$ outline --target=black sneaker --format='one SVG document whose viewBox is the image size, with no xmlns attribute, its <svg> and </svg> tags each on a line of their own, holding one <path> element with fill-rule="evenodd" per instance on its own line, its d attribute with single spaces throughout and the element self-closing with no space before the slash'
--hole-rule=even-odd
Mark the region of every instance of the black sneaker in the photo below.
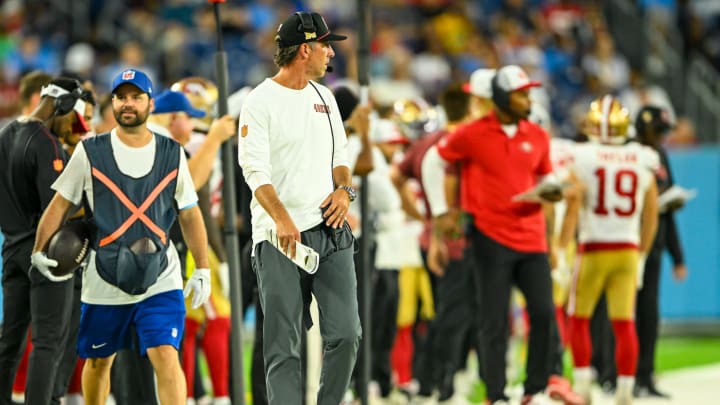
<svg viewBox="0 0 720 405">
<path fill-rule="evenodd" d="M 633 393 L 636 398 L 656 398 L 669 399 L 672 397 L 668 394 L 660 391 L 652 384 L 646 385 L 642 385 L 636 384 L 634 388 Z"/>
</svg>

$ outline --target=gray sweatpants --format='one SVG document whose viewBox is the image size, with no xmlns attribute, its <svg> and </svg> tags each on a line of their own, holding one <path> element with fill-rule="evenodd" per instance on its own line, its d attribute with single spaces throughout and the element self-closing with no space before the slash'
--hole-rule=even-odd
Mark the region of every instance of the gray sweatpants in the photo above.
<svg viewBox="0 0 720 405">
<path fill-rule="evenodd" d="M 333 230 L 321 224 L 301 234 L 303 243 L 315 249 L 320 255 L 319 269 L 311 278 L 312 291 L 318 304 L 320 316 L 320 330 L 323 341 L 323 361 L 320 385 L 317 401 L 318 405 L 338 405 L 347 389 L 355 362 L 361 334 L 357 300 L 357 290 L 353 259 L 353 238 L 348 226 Z M 258 278 L 260 300 L 265 316 L 263 346 L 269 405 L 298 405 L 302 404 L 300 345 L 303 328 L 303 310 L 304 304 L 301 286 L 301 270 L 268 242 L 260 242 L 255 248 L 253 266 Z M 304 272 L 302 277 L 308 277 Z"/>
</svg>

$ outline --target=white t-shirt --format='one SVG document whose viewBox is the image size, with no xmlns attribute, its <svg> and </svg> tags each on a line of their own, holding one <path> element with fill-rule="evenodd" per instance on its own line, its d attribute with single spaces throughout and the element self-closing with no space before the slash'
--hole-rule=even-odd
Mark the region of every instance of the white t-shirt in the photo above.
<svg viewBox="0 0 720 405">
<path fill-rule="evenodd" d="M 583 143 L 574 146 L 571 169 L 586 187 L 583 207 L 579 216 L 579 243 L 610 244 L 638 244 L 640 236 L 640 220 L 646 193 L 654 177 L 653 172 L 659 167 L 659 158 L 657 152 L 638 143 L 631 143 L 619 146 L 590 143 Z"/>
<path fill-rule="evenodd" d="M 567 139 L 554 137 L 550 139 L 550 157 L 553 168 L 553 172 L 558 180 L 562 182 L 567 181 L 570 176 L 570 165 L 572 161 L 572 151 L 577 142 Z M 563 225 L 563 221 L 567 210 L 567 204 L 564 198 L 553 205 L 555 213 L 555 228 L 553 232 L 554 237 L 559 237 Z"/>
<path fill-rule="evenodd" d="M 168 291 L 182 288 L 182 276 L 179 258 L 173 244 L 171 242 L 167 250 L 168 266 L 158 279 L 143 295 L 130 295 L 103 280 L 98 274 L 95 265 L 95 252 L 91 250 L 89 263 L 83 274 L 82 294 L 81 301 L 85 303 L 104 305 L 118 305 L 136 303 L 150 296 Z M 90 207 L 94 209 L 92 180 L 90 164 L 82 142 L 77 146 L 65 169 L 51 187 L 76 206 L 81 203 L 83 191 L 87 194 Z M 110 135 L 114 158 L 120 171 L 130 177 L 139 178 L 148 174 L 152 168 L 155 158 L 156 142 L 152 141 L 140 148 L 133 148 L 121 142 L 113 128 Z M 180 158 L 175 196 L 176 203 L 181 210 L 192 207 L 197 204 L 197 197 L 182 148 L 180 148 Z"/>
<path fill-rule="evenodd" d="M 324 221 L 319 206 L 334 189 L 331 167 L 348 166 L 347 139 L 335 99 L 329 89 L 312 81 L 301 90 L 287 88 L 268 78 L 249 93 L 242 109 L 239 122 L 239 148 L 238 159 L 247 183 L 253 193 L 251 204 L 253 244 L 264 241 L 266 229 L 275 229 L 275 223 L 254 195 L 256 188 L 266 184 L 271 184 L 301 233 Z M 332 130 L 326 112 L 328 108 Z"/>
<path fill-rule="evenodd" d="M 431 211 L 431 216 L 434 217 L 447 213 L 449 210 L 447 199 L 445 193 L 445 174 L 447 163 L 439 154 L 436 145 L 432 145 L 426 152 L 422 159 L 421 165 L 422 183 L 424 193 Z"/>
</svg>

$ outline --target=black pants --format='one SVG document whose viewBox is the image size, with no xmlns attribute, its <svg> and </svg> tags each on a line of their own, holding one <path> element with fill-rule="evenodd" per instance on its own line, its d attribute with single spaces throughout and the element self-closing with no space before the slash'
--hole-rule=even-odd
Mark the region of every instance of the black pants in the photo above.
<svg viewBox="0 0 720 405">
<path fill-rule="evenodd" d="M 491 239 L 479 231 L 473 230 L 473 247 L 476 263 L 476 284 L 479 295 L 479 308 L 476 312 L 479 324 L 482 367 L 487 388 L 487 398 L 492 402 L 502 399 L 507 399 L 504 393 L 506 382 L 506 355 L 509 331 L 509 304 L 512 284 L 516 285 L 525 296 L 530 322 L 530 330 L 528 342 L 527 375 L 524 385 L 525 394 L 534 394 L 544 390 L 549 377 L 552 352 L 552 330 L 554 321 L 554 312 L 549 261 L 546 253 L 524 253 L 509 248 Z"/>
<path fill-rule="evenodd" d="M 648 257 L 646 262 L 642 289 L 638 291 L 636 305 L 636 328 L 638 337 L 639 349 L 638 365 L 636 375 L 636 381 L 641 385 L 651 385 L 655 363 L 655 353 L 658 336 L 659 318 L 659 286 L 661 266 L 661 250 L 653 249 Z"/>
<path fill-rule="evenodd" d="M 68 337 L 62 355 L 55 382 L 53 393 L 54 404 L 56 399 L 63 397 L 67 393 L 67 389 L 78 359 L 77 352 L 77 341 L 78 337 L 81 306 L 82 272 L 78 270 L 74 278 L 73 288 L 72 309 L 69 325 Z"/>
<path fill-rule="evenodd" d="M 72 308 L 73 288 L 73 279 L 56 283 L 48 280 L 36 270 L 30 270 L 30 257 L 34 241 L 29 239 L 3 252 L 3 272 L 2 276 L 3 298 L 3 328 L 0 337 L 0 404 L 10 404 L 12 387 L 17 365 L 22 354 L 23 343 L 30 325 L 32 329 L 32 342 L 34 347 L 29 358 L 26 389 L 26 404 L 40 404 L 59 403 L 59 398 L 53 398 L 53 388 L 61 358 L 62 352 L 66 345 Z"/>
<path fill-rule="evenodd" d="M 462 356 L 466 354 L 466 346 L 467 336 L 470 330 L 478 330 L 474 326 L 473 311 L 475 303 L 475 286 L 473 282 L 472 256 L 468 253 L 461 258 L 450 260 L 443 276 L 434 278 L 433 291 L 435 310 L 435 317 L 430 324 L 426 344 L 425 355 L 418 359 L 423 363 L 418 366 L 418 380 L 420 384 L 420 395 L 430 396 L 435 387 L 439 392 L 439 400 L 445 401 L 454 395 L 454 373 L 461 368 Z"/>
<path fill-rule="evenodd" d="M 371 364 L 371 378 L 379 384 L 381 396 L 388 397 L 392 388 L 391 380 L 392 374 L 391 370 L 390 357 L 397 330 L 397 316 L 399 299 L 398 280 L 398 270 L 374 270 L 372 277 L 372 306 L 371 349 L 372 353 Z"/>
<path fill-rule="evenodd" d="M 141 356 L 138 350 L 139 346 L 137 339 L 137 335 L 133 332 L 133 339 L 134 343 L 132 349 L 125 349 L 118 351 L 113 363 L 111 371 L 111 391 L 117 405 L 154 405 L 157 403 L 155 390 L 153 366 L 148 358 Z"/>
<path fill-rule="evenodd" d="M 591 364 L 596 370 L 598 375 L 597 379 L 600 384 L 614 386 L 616 381 L 615 344 L 613 330 L 609 318 L 606 298 L 604 293 L 600 298 L 594 310 L 590 325 L 592 342 L 592 359 Z"/>
<path fill-rule="evenodd" d="M 264 314 L 257 298 L 257 292 L 255 292 L 256 300 L 256 317 L 254 341 L 251 370 L 251 378 L 252 396 L 253 404 L 258 405 L 268 405 L 266 380 L 265 378 L 264 359 L 262 347 L 263 347 L 263 334 Z M 303 384 L 303 394 L 304 393 L 306 384 Z M 303 400 L 306 397 L 303 395 Z"/>
<path fill-rule="evenodd" d="M 253 348 L 251 363 L 251 382 L 252 403 L 256 405 L 266 405 L 268 404 L 264 365 L 263 346 L 263 334 L 264 314 L 261 307 L 258 293 L 256 276 L 252 268 L 251 256 L 252 246 L 252 240 L 248 240 L 242 245 L 241 256 L 241 269 L 242 285 L 243 313 L 246 313 L 248 308 L 253 304 L 255 308 L 255 324 Z M 232 378 L 231 380 L 231 390 L 232 388 Z M 240 395 L 245 395 L 245 393 L 240 393 Z"/>
</svg>

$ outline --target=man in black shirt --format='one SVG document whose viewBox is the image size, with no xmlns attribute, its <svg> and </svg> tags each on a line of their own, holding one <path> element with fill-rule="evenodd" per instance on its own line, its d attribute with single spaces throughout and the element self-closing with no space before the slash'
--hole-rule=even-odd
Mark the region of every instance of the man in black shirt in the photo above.
<svg viewBox="0 0 720 405">
<path fill-rule="evenodd" d="M 30 324 L 32 328 L 32 342 L 34 347 L 30 357 L 26 388 L 26 403 L 33 404 L 59 403 L 59 398 L 52 398 L 52 389 L 60 359 L 61 349 L 65 346 L 72 304 L 73 284 L 71 276 L 55 277 L 48 271 L 42 272 L 32 267 L 30 257 L 35 239 L 36 228 L 43 211 L 54 194 L 51 185 L 63 169 L 67 159 L 58 138 L 88 128 L 83 118 L 85 106 L 80 97 L 82 88 L 79 82 L 65 78 L 58 78 L 42 88 L 40 104 L 31 114 L 12 122 L 0 131 L 0 225 L 4 238 L 2 249 L 3 265 L 2 285 L 3 289 L 3 328 L 0 337 L 0 405 L 10 404 L 12 385 L 23 339 Z"/>
<path fill-rule="evenodd" d="M 656 236 L 645 265 L 642 288 L 638 290 L 636 308 L 636 325 L 639 344 L 639 356 L 636 377 L 635 395 L 641 397 L 669 397 L 656 389 L 654 382 L 655 353 L 659 324 L 659 287 L 662 253 L 667 248 L 673 261 L 673 275 L 676 280 L 681 281 L 687 277 L 687 268 L 684 263 L 684 258 L 674 217 L 674 211 L 682 205 L 671 205 L 660 214 Z M 667 111 L 654 106 L 645 106 L 639 112 L 635 121 L 637 136 L 640 142 L 656 150 L 660 157 L 660 169 L 655 173 L 659 194 L 673 186 L 673 178 L 666 151 L 661 144 L 664 137 L 671 128 Z"/>
</svg>

